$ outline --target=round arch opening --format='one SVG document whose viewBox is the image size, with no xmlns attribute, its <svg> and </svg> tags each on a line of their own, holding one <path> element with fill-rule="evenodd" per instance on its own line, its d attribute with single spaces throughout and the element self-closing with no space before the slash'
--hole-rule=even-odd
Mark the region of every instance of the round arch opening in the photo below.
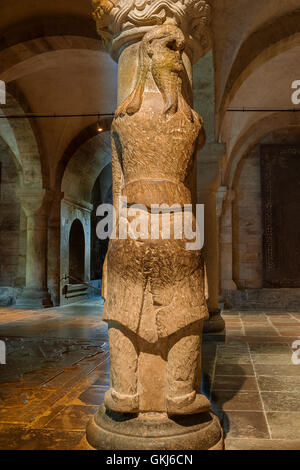
<svg viewBox="0 0 300 470">
<path fill-rule="evenodd" d="M 85 239 L 84 230 L 81 222 L 77 218 L 73 223 L 71 227 L 69 239 L 69 284 L 76 284 L 84 282 L 85 278 Z"/>
</svg>

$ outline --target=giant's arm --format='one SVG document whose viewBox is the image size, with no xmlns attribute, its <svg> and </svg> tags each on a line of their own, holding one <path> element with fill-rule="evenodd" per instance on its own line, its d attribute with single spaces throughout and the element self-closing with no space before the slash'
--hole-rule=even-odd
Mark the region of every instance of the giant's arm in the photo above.
<svg viewBox="0 0 300 470">
<path fill-rule="evenodd" d="M 120 160 L 121 156 L 121 151 L 117 142 L 118 138 L 117 132 L 112 128 L 111 139 L 112 163 L 113 185 L 113 200 L 114 208 L 116 216 L 116 222 L 117 226 L 113 228 L 115 229 L 112 231 L 118 235 L 118 225 L 119 203 L 119 198 L 124 183 L 124 179 Z M 109 245 L 107 254 L 103 265 L 102 284 L 102 297 L 106 300 L 107 294 L 107 261 L 110 245 Z"/>
</svg>

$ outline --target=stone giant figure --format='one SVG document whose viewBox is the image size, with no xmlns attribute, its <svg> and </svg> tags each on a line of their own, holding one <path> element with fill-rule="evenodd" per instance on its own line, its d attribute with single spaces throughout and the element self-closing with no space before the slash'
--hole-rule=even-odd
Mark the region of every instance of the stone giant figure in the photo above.
<svg viewBox="0 0 300 470">
<path fill-rule="evenodd" d="M 123 10 L 123 18 L 137 7 L 138 14 L 147 4 L 151 10 L 149 23 L 134 50 L 135 61 L 133 83 L 116 111 L 112 127 L 112 156 L 114 205 L 117 215 L 115 237 L 110 240 L 105 267 L 103 293 L 105 300 L 103 318 L 108 324 L 111 365 L 110 388 L 105 395 L 104 404 L 88 427 L 88 441 L 97 448 L 181 448 L 203 448 L 222 448 L 222 436 L 218 420 L 209 413 L 210 402 L 201 392 L 201 346 L 203 322 L 208 316 L 205 294 L 204 266 L 201 249 L 189 249 L 188 240 L 183 229 L 181 238 L 177 237 L 176 226 L 178 220 L 184 220 L 184 207 L 192 207 L 196 149 L 204 145 L 205 136 L 202 118 L 193 110 L 187 100 L 187 74 L 184 62 L 184 55 L 187 44 L 186 36 L 174 19 L 166 17 L 164 22 L 162 9 L 153 8 L 170 4 L 192 7 L 190 1 L 149 2 L 137 1 L 124 3 L 98 0 L 96 14 L 100 31 L 105 27 L 107 18 L 114 10 L 119 19 Z M 124 238 L 121 234 L 122 228 L 130 226 L 135 217 L 130 212 L 131 207 L 139 207 L 149 229 L 147 238 L 141 235 Z M 170 231 L 163 224 L 163 214 L 158 212 L 156 220 L 159 228 L 155 237 L 152 231 L 153 207 L 165 207 L 169 207 Z M 192 214 L 193 229 L 197 228 L 197 221 Z M 161 440 L 153 439 L 153 431 L 160 435 Z M 131 33 L 127 23 L 124 34 Z M 125 202 L 125 212 L 118 207 Z M 180 419 L 188 419 L 184 426 Z M 195 2 L 207 6 L 205 1 Z M 157 25 L 157 14 L 161 18 Z"/>
</svg>

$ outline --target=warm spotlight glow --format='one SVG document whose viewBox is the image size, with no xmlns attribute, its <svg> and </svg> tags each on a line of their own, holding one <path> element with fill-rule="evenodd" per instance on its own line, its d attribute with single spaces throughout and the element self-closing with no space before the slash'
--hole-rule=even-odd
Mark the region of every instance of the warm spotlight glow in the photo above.
<svg viewBox="0 0 300 470">
<path fill-rule="evenodd" d="M 103 128 L 102 127 L 98 125 L 97 130 L 99 133 L 103 132 Z"/>
</svg>

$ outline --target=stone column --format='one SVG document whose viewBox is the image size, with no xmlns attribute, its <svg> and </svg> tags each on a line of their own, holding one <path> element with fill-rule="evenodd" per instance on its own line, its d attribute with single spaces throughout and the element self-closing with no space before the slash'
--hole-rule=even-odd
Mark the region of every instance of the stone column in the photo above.
<svg viewBox="0 0 300 470">
<path fill-rule="evenodd" d="M 218 218 L 217 212 L 220 201 L 219 199 L 221 194 L 219 191 L 220 187 L 220 163 L 225 153 L 225 148 L 223 144 L 208 144 L 198 156 L 198 195 L 197 202 L 205 205 L 205 233 L 204 256 L 206 267 L 208 290 L 208 306 L 210 317 L 204 324 L 204 332 L 218 332 L 224 329 L 225 323 L 220 314 L 219 303 L 219 281 L 220 277 L 219 268 L 219 241 Z"/>
<path fill-rule="evenodd" d="M 60 257 L 61 235 L 61 202 L 64 196 L 60 191 L 54 194 L 48 221 L 48 257 L 47 255 L 48 264 L 47 268 L 48 274 L 48 286 L 54 306 L 60 305 L 61 296 L 60 287 L 61 287 L 60 280 L 61 276 L 60 269 Z"/>
<path fill-rule="evenodd" d="M 192 109 L 192 65 L 211 48 L 209 27 L 211 8 L 205 0 L 155 0 L 151 1 L 93 0 L 96 6 L 95 15 L 100 35 L 110 42 L 110 53 L 119 65 L 118 107 L 112 126 L 112 155 L 114 207 L 118 213 L 115 236 L 110 241 L 106 263 L 103 293 L 105 300 L 103 319 L 108 323 L 111 361 L 111 380 L 110 387 L 97 414 L 90 422 L 87 429 L 87 440 L 95 449 L 147 449 L 152 450 L 223 449 L 223 436 L 219 421 L 210 411 L 210 402 L 201 392 L 201 346 L 203 322 L 209 315 L 205 299 L 204 272 L 201 248 L 187 248 L 187 239 L 185 234 L 179 239 L 175 237 L 175 214 L 170 215 L 173 225 L 169 233 L 160 225 L 157 238 L 153 235 L 151 209 L 155 205 L 177 205 L 179 220 L 183 218 L 183 207 L 196 202 L 196 147 L 204 145 L 203 119 Z M 124 237 L 124 229 L 129 226 L 133 230 L 135 218 L 127 213 L 137 204 L 148 229 L 151 224 L 151 237 L 140 234 Z M 162 216 L 158 214 L 158 222 L 162 222 Z M 121 196 L 127 200 L 122 204 Z"/>
<path fill-rule="evenodd" d="M 221 274 L 220 276 L 221 280 L 220 284 L 221 292 L 226 304 L 226 291 L 238 290 L 233 278 L 233 229 L 232 218 L 233 204 L 235 197 L 235 192 L 231 189 L 227 189 L 222 208 L 222 214 L 220 218 L 220 265 Z"/>
<path fill-rule="evenodd" d="M 26 285 L 21 295 L 17 300 L 17 306 L 27 308 L 47 308 L 52 306 L 51 300 L 47 286 L 47 234 L 48 214 L 50 205 L 51 197 L 50 193 L 45 190 L 20 190 L 19 194 L 21 205 L 25 213 L 27 220 L 26 265 Z"/>
</svg>

